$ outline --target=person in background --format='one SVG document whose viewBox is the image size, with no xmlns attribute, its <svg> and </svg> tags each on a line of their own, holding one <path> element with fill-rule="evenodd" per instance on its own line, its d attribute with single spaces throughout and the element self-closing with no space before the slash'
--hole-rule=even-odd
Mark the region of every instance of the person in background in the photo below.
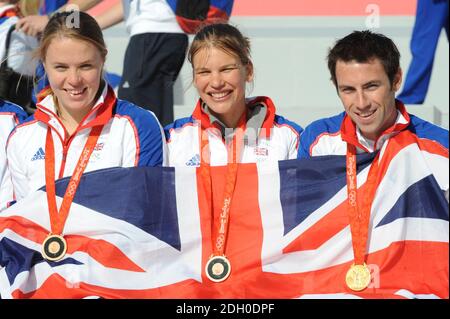
<svg viewBox="0 0 450 319">
<path fill-rule="evenodd" d="M 269 97 L 261 96 L 246 99 L 246 84 L 253 81 L 254 69 L 250 54 L 250 42 L 238 29 L 228 24 L 213 24 L 204 27 L 197 33 L 189 50 L 188 57 L 193 69 L 193 83 L 200 96 L 192 116 L 177 120 L 165 128 L 169 154 L 169 166 L 198 166 L 203 162 L 213 166 L 224 165 L 233 162 L 251 163 L 267 161 L 276 161 L 297 158 L 298 152 L 299 138 L 302 128 L 276 114 L 275 105 Z M 239 150 L 237 139 L 242 139 L 243 147 Z"/>
<path fill-rule="evenodd" d="M 188 43 L 188 37 L 179 26 L 173 11 L 165 0 L 142 0 L 138 1 L 122 0 L 104 13 L 96 17 L 99 24 L 103 29 L 107 28 L 124 20 L 128 31 L 131 36 L 125 54 L 122 77 L 118 92 L 119 98 L 128 100 L 155 113 L 158 118 L 163 125 L 171 123 L 174 119 L 173 106 L 174 102 L 173 87 L 184 62 Z"/>
<path fill-rule="evenodd" d="M 38 61 L 31 56 L 39 43 L 36 38 L 24 34 L 15 30 L 15 26 L 22 15 L 21 10 L 21 5 L 25 2 L 16 0 L 9 1 L 0 1 L 0 60 L 1 64 L 0 71 L 0 98 L 7 100 L 19 105 L 27 110 L 32 107 L 31 95 L 33 88 L 33 78 L 35 69 Z"/>
<path fill-rule="evenodd" d="M 35 114 L 22 124 L 17 126 L 10 136 L 6 149 L 8 164 L 17 201 L 44 185 L 53 185 L 56 179 L 68 176 L 79 176 L 80 172 L 112 167 L 162 166 L 165 155 L 165 143 L 162 129 L 154 114 L 128 102 L 117 99 L 111 87 L 106 84 L 102 76 L 107 51 L 101 30 L 93 17 L 83 12 L 74 11 L 54 14 L 43 32 L 38 52 L 49 80 L 50 86 L 39 94 L 39 101 Z M 76 26 L 66 23 L 67 19 L 72 19 L 74 14 L 78 14 L 80 23 Z"/>
<path fill-rule="evenodd" d="M 17 31 L 17 26 L 16 30 L 12 32 L 11 36 L 8 61 L 8 65 L 16 72 L 26 75 L 33 75 L 37 62 L 33 62 L 32 56 L 32 52 L 38 45 L 38 41 L 35 37 L 29 36 Z M 9 1 L 0 1 L 0 56 L 2 60 L 6 58 L 4 55 L 5 51 L 5 45 L 7 33 L 11 26 L 17 24 L 21 17 L 20 8 L 17 6 L 18 0 L 11 0 Z"/>
<path fill-rule="evenodd" d="M 442 29 L 446 30 L 447 40 L 449 36 L 449 0 L 417 0 L 416 18 L 412 34 L 410 48 L 411 46 L 412 59 L 406 77 L 405 83 L 402 91 L 397 98 L 406 104 L 420 104 L 424 103 L 427 93 L 431 77 L 436 49 Z"/>
<path fill-rule="evenodd" d="M 15 29 L 20 30 L 25 34 L 36 37 L 42 33 L 48 22 L 51 15 L 56 12 L 61 12 L 66 11 L 66 9 L 70 10 L 77 6 L 77 10 L 84 11 L 89 9 L 102 1 L 100 0 L 41 0 L 39 6 L 39 14 L 24 16 L 17 24 Z"/>
<path fill-rule="evenodd" d="M 413 115 L 408 113 L 402 101 L 395 99 L 395 94 L 400 88 L 402 81 L 402 71 L 399 64 L 400 56 L 398 49 L 392 40 L 381 34 L 365 31 L 356 31 L 339 40 L 328 53 L 328 67 L 339 97 L 346 111 L 335 116 L 318 120 L 307 126 L 301 137 L 300 150 L 300 158 L 306 158 L 322 155 L 345 155 L 347 151 L 347 144 L 355 145 L 357 153 L 372 152 L 379 150 L 388 139 L 404 130 L 409 130 L 422 139 L 428 139 L 433 141 L 439 146 L 448 150 L 448 131 Z"/>
<path fill-rule="evenodd" d="M 9 171 L 7 167 L 7 162 L 5 150 L 7 140 L 10 133 L 18 123 L 24 120 L 27 115 L 22 108 L 14 104 L 0 99 L 0 211 L 6 207 L 9 200 L 14 197 L 10 175 Z"/>
</svg>

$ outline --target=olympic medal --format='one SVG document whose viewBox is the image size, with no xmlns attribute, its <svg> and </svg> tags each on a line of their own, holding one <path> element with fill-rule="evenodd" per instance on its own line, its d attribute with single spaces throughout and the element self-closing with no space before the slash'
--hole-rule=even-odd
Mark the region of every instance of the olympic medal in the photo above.
<svg viewBox="0 0 450 319">
<path fill-rule="evenodd" d="M 368 287 L 371 281 L 371 276 L 370 271 L 366 264 L 365 263 L 361 265 L 357 265 L 353 264 L 348 271 L 346 275 L 346 283 L 349 288 L 355 291 L 359 291 L 363 290 Z"/>
<path fill-rule="evenodd" d="M 214 282 L 222 282 L 226 280 L 230 274 L 231 270 L 231 264 L 225 256 L 212 256 L 208 261 L 205 267 L 205 272 L 208 278 L 209 279 Z"/>
<path fill-rule="evenodd" d="M 42 251 L 41 253 L 44 258 L 45 259 L 51 261 L 57 261 L 61 259 L 65 256 L 67 249 L 67 244 L 65 240 L 62 236 L 58 235 L 50 234 L 44 241 L 42 245 Z"/>
</svg>

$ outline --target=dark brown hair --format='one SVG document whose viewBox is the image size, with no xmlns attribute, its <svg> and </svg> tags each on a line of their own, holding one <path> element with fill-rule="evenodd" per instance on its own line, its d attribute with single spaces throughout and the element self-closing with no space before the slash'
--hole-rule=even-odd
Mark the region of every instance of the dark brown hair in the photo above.
<svg viewBox="0 0 450 319">
<path fill-rule="evenodd" d="M 335 44 L 329 51 L 327 59 L 331 78 L 337 88 L 336 71 L 336 64 L 338 60 L 349 62 L 354 60 L 360 63 L 365 63 L 375 58 L 379 59 L 392 85 L 395 77 L 400 67 L 400 54 L 396 46 L 393 41 L 384 35 L 367 30 L 365 31 L 355 31 L 343 38 L 338 40 Z"/>
</svg>

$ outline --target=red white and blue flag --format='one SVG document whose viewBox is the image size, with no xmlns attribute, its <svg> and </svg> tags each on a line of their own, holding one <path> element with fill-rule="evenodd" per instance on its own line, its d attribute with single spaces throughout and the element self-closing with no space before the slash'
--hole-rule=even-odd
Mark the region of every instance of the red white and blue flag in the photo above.
<svg viewBox="0 0 450 319">
<path fill-rule="evenodd" d="M 167 2 L 175 14 L 177 22 L 185 33 L 194 34 L 203 26 L 207 24 L 220 23 L 226 23 L 231 15 L 234 2 L 234 0 L 167 0 Z"/>
<path fill-rule="evenodd" d="M 353 254 L 346 199 L 345 156 L 330 156 L 280 162 L 276 164 L 239 164 L 236 188 L 232 202 L 226 254 L 231 263 L 231 276 L 221 284 L 208 281 L 204 268 L 212 252 L 211 231 L 213 218 L 218 222 L 219 216 L 211 216 L 204 186 L 197 168 L 115 168 L 86 173 L 82 179 L 64 229 L 69 251 L 59 262 L 45 261 L 40 254 L 41 246 L 50 229 L 45 187 L 0 213 L 0 293 L 3 298 L 81 298 L 95 296 L 106 298 L 449 298 L 449 207 L 444 193 L 449 183 L 448 150 L 429 140 L 420 140 L 410 132 L 404 132 L 389 140 L 381 151 L 377 190 L 371 212 L 366 261 L 372 271 L 373 283 L 361 292 L 353 292 L 345 285 L 345 275 L 353 261 Z M 215 211 L 220 211 L 226 168 L 214 166 L 211 170 Z M 374 155 L 358 155 L 358 184 L 361 194 L 365 191 L 365 182 Z M 57 181 L 57 200 L 60 205 L 68 180 Z"/>
</svg>

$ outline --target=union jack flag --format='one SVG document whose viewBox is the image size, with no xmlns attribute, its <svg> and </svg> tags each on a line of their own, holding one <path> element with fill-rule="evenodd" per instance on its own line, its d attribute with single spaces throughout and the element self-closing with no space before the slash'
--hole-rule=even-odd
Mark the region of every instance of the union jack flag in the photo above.
<svg viewBox="0 0 450 319">
<path fill-rule="evenodd" d="M 0 217 L 0 293 L 3 298 L 83 298 L 93 296 L 108 298 L 448 298 L 449 216 L 449 208 L 444 192 L 449 186 L 448 150 L 431 141 L 419 139 L 409 132 L 404 132 L 389 140 L 380 152 L 380 173 L 377 179 L 377 189 L 371 212 L 366 260 L 371 269 L 373 281 L 369 287 L 360 292 L 351 291 L 345 284 L 345 275 L 353 261 L 353 254 L 346 199 L 345 156 L 329 156 L 281 162 L 277 164 L 239 164 L 237 183 L 231 207 L 228 241 L 225 252 L 231 263 L 231 276 L 222 283 L 210 282 L 205 274 L 205 265 L 212 253 L 212 220 L 218 222 L 219 214 L 211 214 L 207 193 L 197 168 L 115 168 L 86 173 L 83 177 L 64 229 L 69 251 L 59 262 L 45 261 L 41 255 L 41 244 L 51 230 L 44 187 L 2 212 Z M 226 167 L 211 167 L 214 212 L 219 212 L 225 183 Z M 365 192 L 365 183 L 374 154 L 358 155 L 358 186 L 361 193 Z M 59 206 L 69 179 L 57 181 L 57 196 Z"/>
</svg>

